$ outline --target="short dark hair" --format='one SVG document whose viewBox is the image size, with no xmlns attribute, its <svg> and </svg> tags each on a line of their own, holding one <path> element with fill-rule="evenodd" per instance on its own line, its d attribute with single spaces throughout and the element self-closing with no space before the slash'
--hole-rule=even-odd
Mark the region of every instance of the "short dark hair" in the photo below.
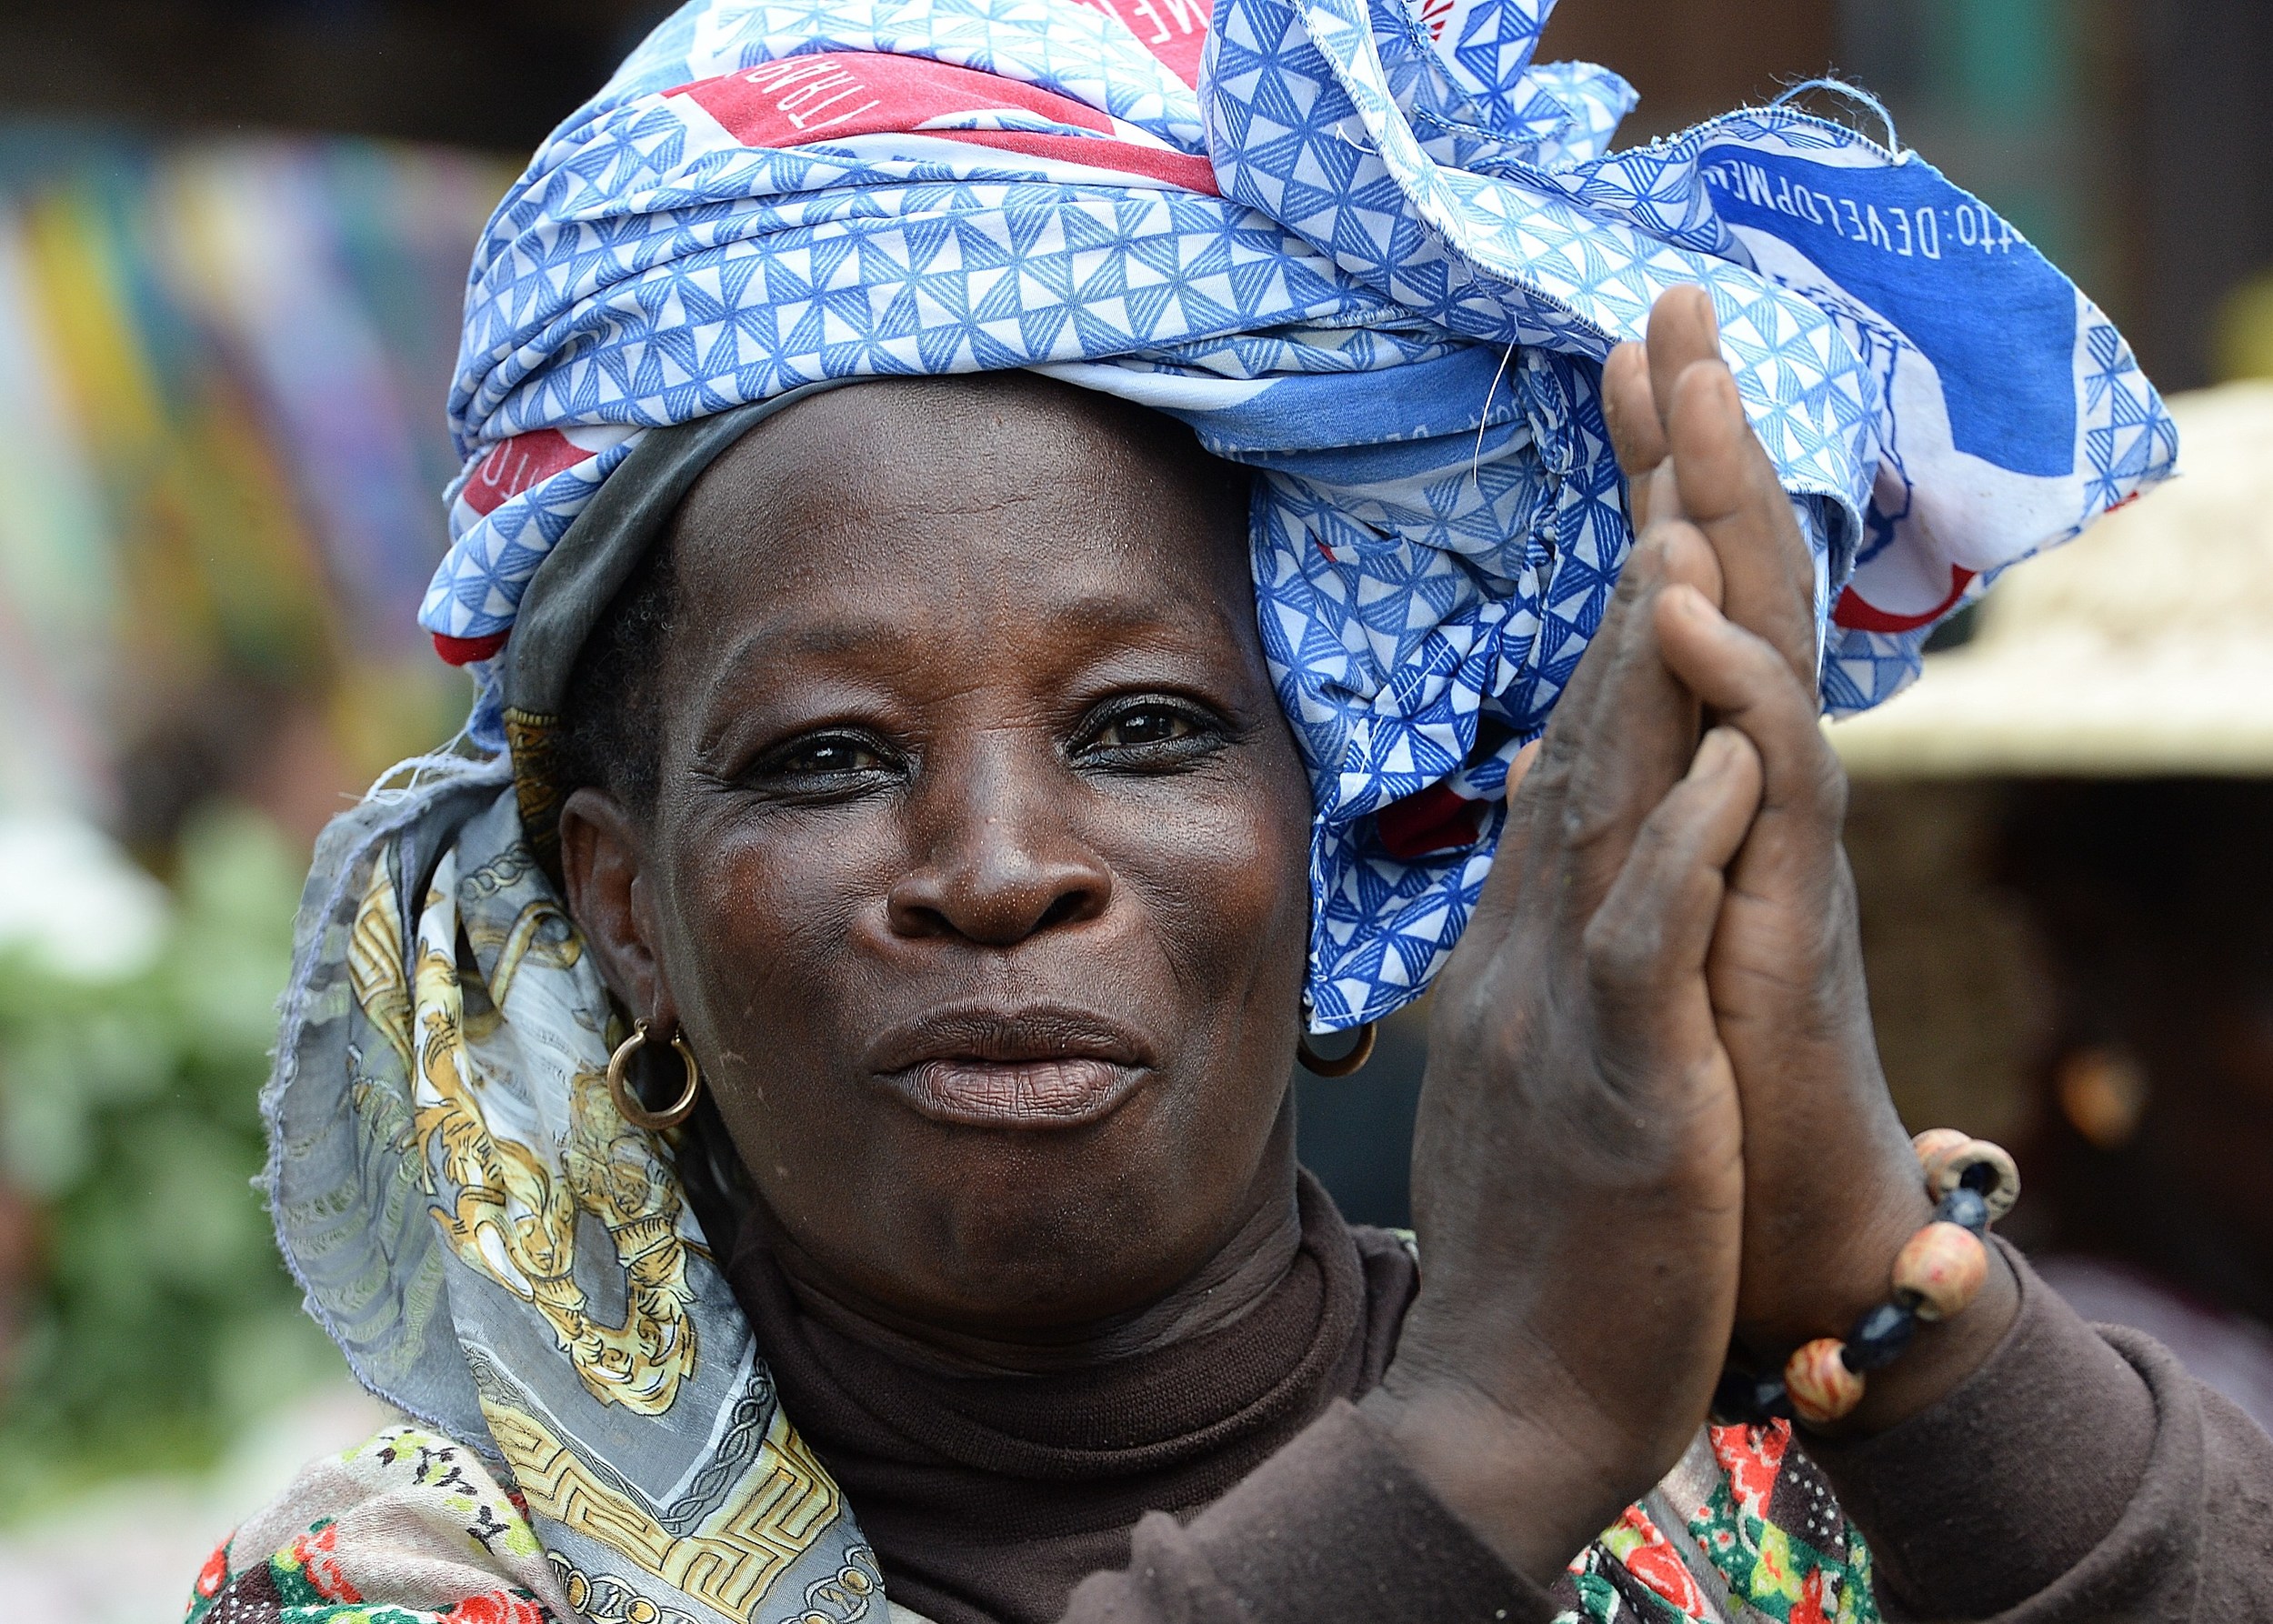
<svg viewBox="0 0 2273 1624">
<path fill-rule="evenodd" d="M 671 536 L 666 527 L 617 592 L 575 662 L 564 700 L 554 770 L 562 800 L 580 787 L 599 787 L 642 818 L 653 810 L 660 784 L 663 657 L 679 608 L 678 581 Z"/>
</svg>

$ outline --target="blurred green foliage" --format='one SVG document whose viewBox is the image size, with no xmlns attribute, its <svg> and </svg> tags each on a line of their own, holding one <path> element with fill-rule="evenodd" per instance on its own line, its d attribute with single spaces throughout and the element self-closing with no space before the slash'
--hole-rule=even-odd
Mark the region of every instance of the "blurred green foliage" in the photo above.
<svg viewBox="0 0 2273 1624">
<path fill-rule="evenodd" d="M 33 1207 L 37 1241 L 29 1304 L 0 1389 L 0 1519 L 40 1509 L 59 1495 L 115 1474 L 205 1467 L 245 1422 L 338 1367 L 336 1352 L 299 1309 L 299 1293 L 281 1265 L 254 1180 L 265 1154 L 257 1103 L 275 1032 L 275 1002 L 289 972 L 292 920 L 305 862 L 270 826 L 248 812 L 212 808 L 192 819 L 179 847 L 174 910 L 156 960 L 132 977 L 95 986 L 60 977 L 19 953 L 0 963 L 0 1179 Z"/>
</svg>

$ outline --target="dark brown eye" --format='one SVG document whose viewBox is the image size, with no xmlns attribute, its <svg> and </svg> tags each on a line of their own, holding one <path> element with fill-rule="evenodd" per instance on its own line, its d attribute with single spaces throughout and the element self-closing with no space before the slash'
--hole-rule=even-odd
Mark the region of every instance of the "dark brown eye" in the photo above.
<svg viewBox="0 0 2273 1624">
<path fill-rule="evenodd" d="M 1182 710 L 1166 706 L 1147 706 L 1126 710 L 1112 717 L 1094 737 L 1093 747 L 1108 750 L 1127 750 L 1176 742 L 1194 737 L 1199 729 L 1195 718 Z"/>
<path fill-rule="evenodd" d="M 885 764 L 877 750 L 856 737 L 833 736 L 806 741 L 792 747 L 776 759 L 773 771 L 782 776 L 796 777 L 828 777 L 873 771 Z"/>
</svg>

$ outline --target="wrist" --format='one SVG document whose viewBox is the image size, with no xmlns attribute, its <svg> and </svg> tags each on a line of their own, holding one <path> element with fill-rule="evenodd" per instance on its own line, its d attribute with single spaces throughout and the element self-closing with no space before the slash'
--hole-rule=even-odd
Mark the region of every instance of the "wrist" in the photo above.
<svg viewBox="0 0 2273 1624">
<path fill-rule="evenodd" d="M 1938 1323 L 1921 1324 L 1908 1353 L 1893 1365 L 1872 1375 L 1862 1402 L 1847 1419 L 1823 1430 L 1835 1437 L 1862 1438 L 1884 1432 L 1932 1408 L 1966 1383 L 2000 1348 L 2019 1310 L 2019 1288 L 2013 1269 L 1999 1245 L 1988 1245 L 1988 1270 L 1978 1296 L 1964 1312 Z"/>
<path fill-rule="evenodd" d="M 1865 1256 L 1892 1256 L 1876 1293 L 1861 1283 L 1871 1275 L 1818 1259 L 1817 1278 L 1842 1283 L 1837 1292 L 1814 1291 L 1799 1323 L 1828 1324 L 1853 1314 L 1846 1337 L 1817 1333 L 1799 1342 L 1754 1338 L 1746 1343 L 1757 1355 L 1784 1353 L 1779 1375 L 1757 1375 L 1761 1366 L 1744 1361 L 1725 1375 L 1714 1406 L 1717 1417 L 1737 1420 L 1790 1415 L 1828 1437 L 1881 1432 L 1931 1407 L 1970 1378 L 2001 1344 L 2018 1309 L 2018 1287 L 2008 1260 L 1990 1241 L 1988 1225 L 2009 1209 L 2020 1191 L 2017 1168 L 2003 1148 L 1947 1128 L 1918 1135 L 1914 1150 L 1930 1205 L 1915 1228 L 1919 1201 L 1897 1202 L 1886 1223 L 1856 1228 Z M 1890 1238 L 1906 1228 L 1910 1233 L 1898 1244 Z"/>
<path fill-rule="evenodd" d="M 1534 1415 L 1516 1416 L 1470 1383 L 1402 1380 L 1393 1367 L 1381 1386 L 1360 1400 L 1359 1410 L 1430 1491 L 1513 1570 L 1544 1589 L 1649 1484 L 1632 1489 L 1603 1470 L 1606 1455 L 1593 1426 L 1579 1418 L 1557 1418 L 1549 1406 Z"/>
<path fill-rule="evenodd" d="M 1776 1318 L 1766 1325 L 1739 1328 L 1746 1344 L 1781 1361 L 1794 1348 L 1820 1336 L 1842 1334 L 1862 1314 L 1888 1297 L 1890 1266 L 1910 1237 L 1933 1218 L 1933 1204 L 1918 1183 L 1914 1159 L 1905 1158 L 1909 1165 L 1878 1179 L 1867 1202 L 1857 1198 L 1846 1218 L 1834 1224 L 1819 1248 L 1791 1270 L 1807 1289 L 1793 1292 Z"/>
</svg>

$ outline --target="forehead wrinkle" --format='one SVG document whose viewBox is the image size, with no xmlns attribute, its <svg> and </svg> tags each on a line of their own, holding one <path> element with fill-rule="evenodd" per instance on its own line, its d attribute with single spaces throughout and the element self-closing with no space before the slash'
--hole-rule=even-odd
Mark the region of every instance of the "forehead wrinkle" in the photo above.
<svg viewBox="0 0 2273 1624">
<path fill-rule="evenodd" d="M 1076 388 L 1018 372 L 966 376 L 877 379 L 817 396 L 761 423 L 718 457 L 681 506 L 682 519 L 719 501 L 744 512 L 771 508 L 803 493 L 876 497 L 899 486 L 914 496 L 931 476 L 948 472 L 966 496 L 983 480 L 1015 500 L 1028 494 L 1015 486 L 1003 491 L 993 451 L 1012 436 L 1025 454 L 1077 468 L 1117 449 L 1122 436 L 1109 415 L 1116 405 Z"/>
<path fill-rule="evenodd" d="M 778 558 L 786 543 L 913 517 L 920 526 L 937 521 L 945 504 L 965 518 L 1063 505 L 1082 510 L 1085 539 L 1141 545 L 1147 524 L 1165 509 L 1197 513 L 1215 500 L 1201 466 L 1214 465 L 1185 428 L 1112 397 L 1027 373 L 874 380 L 814 396 L 762 423 L 727 449 L 696 482 L 675 518 L 675 540 L 700 531 L 745 549 L 756 543 Z M 1244 541 L 1245 502 L 1240 501 L 1237 528 Z"/>
<path fill-rule="evenodd" d="M 957 491 L 950 507 L 938 489 L 875 493 L 867 502 L 835 501 L 808 486 L 769 512 L 742 511 L 729 523 L 692 525 L 676 540 L 681 579 L 697 603 L 717 612 L 747 596 L 755 581 L 773 605 L 765 620 L 781 637 L 799 601 L 839 596 L 881 611 L 869 618 L 891 626 L 907 617 L 880 612 L 896 602 L 919 611 L 977 602 L 993 610 L 1046 615 L 1103 628 L 1126 627 L 1175 608 L 1170 619 L 1188 615 L 1198 600 L 1219 614 L 1246 606 L 1248 580 L 1241 536 L 1223 548 L 1168 546 L 1154 532 L 1161 513 L 1141 513 L 1135 499 L 1084 514 L 1066 514 L 1065 489 L 1003 487 L 981 493 Z M 1027 523 L 989 524 L 989 517 L 1028 509 Z M 1102 559 L 1114 566 L 1101 576 L 1094 566 Z"/>
<path fill-rule="evenodd" d="M 783 596 L 807 589 L 816 580 L 856 576 L 885 581 L 907 565 L 911 545 L 926 549 L 924 596 L 936 598 L 952 571 L 954 591 L 965 591 L 1010 563 L 995 550 L 1022 546 L 1065 556 L 1106 552 L 1134 557 L 1144 550 L 1142 498 L 1165 496 L 1147 479 L 1143 489 L 1094 503 L 1087 516 L 1070 531 L 1055 511 L 1067 504 L 1067 481 L 1050 486 L 975 476 L 967 469 L 916 469 L 916 477 L 858 478 L 842 466 L 819 470 L 791 457 L 766 467 L 753 457 L 726 480 L 682 505 L 672 540 L 685 577 L 722 571 L 736 576 L 755 570 L 770 576 Z M 966 532 L 972 546 L 941 549 L 941 530 Z"/>
<path fill-rule="evenodd" d="M 792 663 L 903 673 L 912 668 L 914 651 L 948 647 L 940 627 L 922 626 L 886 613 L 856 613 L 801 624 L 794 611 L 773 614 L 738 636 L 718 662 L 706 687 L 706 711 L 746 679 Z M 1155 648 L 1189 649 L 1194 616 L 1160 603 L 1153 594 L 1091 591 L 1051 606 L 1017 606 L 1063 634 L 1052 642 L 1068 657 L 1054 667 L 1066 674 L 1123 654 Z M 1224 629 L 1226 606 L 1211 602 L 1196 607 L 1218 629 Z M 990 613 L 966 627 L 983 637 Z"/>
</svg>

